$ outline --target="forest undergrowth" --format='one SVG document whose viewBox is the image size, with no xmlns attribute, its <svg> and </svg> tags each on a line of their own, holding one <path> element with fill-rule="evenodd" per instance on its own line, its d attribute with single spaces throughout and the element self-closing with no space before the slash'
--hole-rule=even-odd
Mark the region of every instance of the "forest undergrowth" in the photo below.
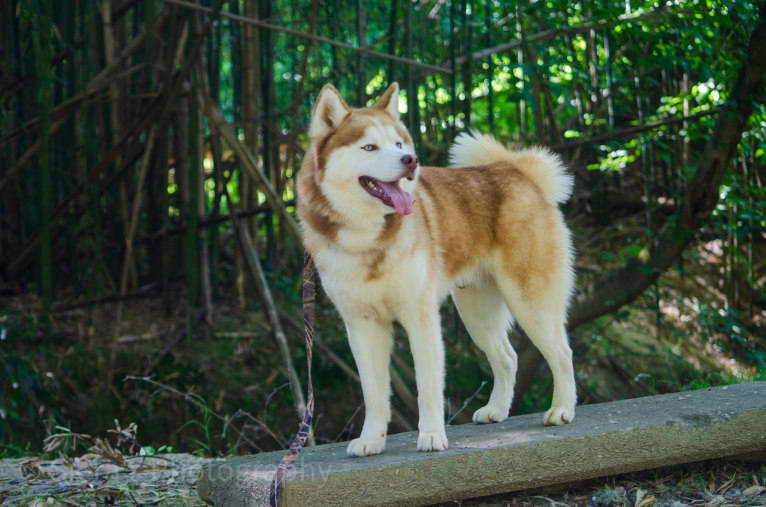
<svg viewBox="0 0 766 507">
<path fill-rule="evenodd" d="M 0 416 L 0 455 L 13 457 L 44 452 L 42 438 L 64 428 L 75 433 L 101 434 L 117 420 L 126 425 L 136 423 L 139 445 L 155 449 L 164 447 L 205 456 L 220 456 L 284 448 L 298 425 L 287 379 L 267 319 L 255 299 L 239 298 L 233 285 L 222 289 L 222 298 L 216 303 L 214 327 L 200 322 L 195 338 L 186 338 L 186 313 L 166 314 L 164 300 L 151 294 L 124 302 L 124 323 L 115 337 L 112 303 L 55 311 L 49 339 L 34 309 L 40 305 L 33 295 L 4 299 L 0 325 L 0 360 L 6 376 L 1 390 L 3 412 Z M 766 321 L 762 305 L 735 309 L 727 306 L 722 239 L 710 239 L 685 252 L 682 265 L 665 273 L 654 288 L 628 306 L 576 329 L 571 335 L 580 403 L 585 404 L 766 378 L 766 354 L 762 342 Z M 352 356 L 345 339 L 341 320 L 326 297 L 320 297 L 318 335 L 314 361 L 314 383 L 317 399 L 315 425 L 317 442 L 349 440 L 360 431 L 364 410 Z M 469 422 L 472 412 L 488 400 L 492 380 L 487 361 L 469 339 L 449 301 L 442 309 L 448 362 L 447 381 L 447 418 L 454 424 Z M 416 428 L 416 390 L 406 337 L 397 329 L 394 365 L 393 432 Z M 282 320 L 297 368 L 305 384 L 305 360 L 299 314 L 298 281 L 286 277 L 275 280 L 281 295 Z M 581 282 L 610 268 L 611 259 L 589 250 L 589 238 L 597 232 L 573 225 L 578 249 L 577 269 Z M 552 383 L 546 366 L 541 366 L 520 406 L 520 413 L 543 411 L 550 402 Z M 180 285 L 174 297 L 184 298 Z M 523 347 L 517 334 L 512 340 Z"/>
</svg>

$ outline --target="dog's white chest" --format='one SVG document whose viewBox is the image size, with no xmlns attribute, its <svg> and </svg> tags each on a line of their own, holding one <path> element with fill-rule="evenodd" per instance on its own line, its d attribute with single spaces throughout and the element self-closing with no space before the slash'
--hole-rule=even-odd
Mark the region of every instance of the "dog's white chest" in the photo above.
<svg viewBox="0 0 766 507">
<path fill-rule="evenodd" d="M 396 249 L 376 254 L 353 254 L 344 252 L 338 249 L 328 249 L 316 254 L 316 262 L 324 289 L 343 315 L 350 312 L 394 321 L 404 305 L 408 307 L 418 300 L 428 284 L 429 273 L 427 256 L 419 252 L 403 254 Z"/>
</svg>

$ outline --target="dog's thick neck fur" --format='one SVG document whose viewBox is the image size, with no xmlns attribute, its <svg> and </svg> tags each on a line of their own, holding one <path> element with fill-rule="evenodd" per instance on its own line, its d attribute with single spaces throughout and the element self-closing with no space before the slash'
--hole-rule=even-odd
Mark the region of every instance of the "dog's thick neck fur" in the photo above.
<svg viewBox="0 0 766 507">
<path fill-rule="evenodd" d="M 325 87 L 320 97 L 328 97 L 323 101 L 318 101 L 314 108 L 309 132 L 311 143 L 308 154 L 304 159 L 297 180 L 299 200 L 298 209 L 308 236 L 319 236 L 329 245 L 351 252 L 366 253 L 388 249 L 397 237 L 405 218 L 392 210 L 372 217 L 367 216 L 361 221 L 337 211 L 320 187 L 325 175 L 328 156 L 334 150 L 357 142 L 360 136 L 371 123 L 384 123 L 393 126 L 406 143 L 412 144 L 411 138 L 397 116 L 398 86 L 393 84 L 372 108 L 356 109 L 349 108 L 333 87 Z M 306 244 L 311 252 L 311 238 Z M 344 230 L 353 234 L 343 234 Z"/>
</svg>

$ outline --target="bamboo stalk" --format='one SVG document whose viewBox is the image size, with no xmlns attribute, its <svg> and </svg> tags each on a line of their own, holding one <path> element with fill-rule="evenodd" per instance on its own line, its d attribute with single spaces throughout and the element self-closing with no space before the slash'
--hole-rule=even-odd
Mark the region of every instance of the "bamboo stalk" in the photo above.
<svg viewBox="0 0 766 507">
<path fill-rule="evenodd" d="M 158 206 L 160 211 L 159 224 L 159 229 L 163 232 L 167 231 L 171 223 L 170 213 L 173 197 L 169 191 L 169 184 L 171 172 L 170 165 L 170 155 L 175 146 L 176 131 L 167 128 L 162 131 L 161 143 L 158 148 L 160 166 L 158 178 L 158 185 L 159 193 Z M 161 59 L 163 71 L 160 77 L 163 83 L 170 81 L 175 71 L 180 53 L 177 47 L 183 47 L 185 39 L 188 33 L 188 23 L 180 16 L 170 15 L 165 29 L 169 41 L 174 42 L 167 45 L 165 53 Z M 159 238 L 160 244 L 159 266 L 161 295 L 164 312 L 168 316 L 172 315 L 175 299 L 170 289 L 171 272 L 175 266 L 171 259 L 176 253 L 167 234 L 160 234 Z M 175 113 L 171 108 L 167 120 L 169 125 L 174 125 Z M 173 164 L 177 162 L 174 157 Z"/>
<path fill-rule="evenodd" d="M 471 50 L 472 52 L 472 26 L 471 17 L 473 14 L 473 2 L 470 0 L 462 0 L 462 9 L 463 25 L 462 29 L 464 38 L 463 44 L 466 57 L 462 65 L 464 98 L 463 106 L 464 126 L 466 129 L 470 129 L 471 123 L 472 75 L 471 71 L 472 63 Z M 471 15 L 468 14 L 470 9 Z"/>
<path fill-rule="evenodd" d="M 454 140 L 457 134 L 457 92 L 456 73 L 453 72 L 450 76 L 450 137 L 447 141 L 450 143 Z M 450 65 L 452 69 L 456 69 L 456 45 L 457 45 L 455 32 L 456 30 L 456 0 L 450 1 L 449 20 L 449 51 Z"/>
<path fill-rule="evenodd" d="M 206 213 L 206 194 L 204 186 L 205 178 L 204 170 L 200 170 L 198 186 L 199 190 L 198 195 L 199 200 L 198 205 L 198 218 L 197 222 L 198 238 L 200 246 L 200 260 L 202 302 L 204 306 L 204 314 L 205 322 L 211 327 L 214 322 L 214 312 L 211 279 L 211 273 L 210 250 L 208 243 L 205 239 L 205 233 L 204 229 L 199 227 L 199 221 L 205 217 Z M 209 230 L 215 230 L 216 226 Z M 199 109 L 196 114 L 200 115 Z M 201 128 L 199 134 L 201 137 Z M 200 125 L 202 123 L 200 117 Z"/>
<path fill-rule="evenodd" d="M 297 85 L 293 102 L 289 109 L 293 123 L 287 140 L 287 150 L 285 170 L 289 168 L 293 169 L 293 175 L 297 172 L 295 168 L 297 164 L 295 163 L 296 153 L 296 138 L 299 132 L 297 121 L 298 113 L 301 105 L 304 99 L 305 79 L 301 79 Z M 313 46 L 312 41 L 307 41 L 303 52 L 300 70 L 301 76 L 307 76 L 308 61 L 311 49 Z M 314 34 L 316 29 L 319 0 L 312 0 L 312 5 L 310 17 L 310 33 Z"/>
<path fill-rule="evenodd" d="M 494 101 L 494 91 L 493 87 L 494 75 L 494 60 L 492 54 L 487 57 L 488 68 L 487 70 L 488 92 L 488 127 L 491 135 L 495 135 L 495 127 L 494 118 L 495 114 Z M 492 30 L 492 0 L 485 0 L 485 26 L 487 41 L 487 45 L 491 47 L 493 45 L 494 41 Z"/>
<path fill-rule="evenodd" d="M 614 61 L 612 47 L 612 40 L 609 29 L 604 33 L 604 48 L 606 59 L 607 98 L 607 102 L 608 122 L 610 129 L 614 129 L 615 118 L 614 105 L 614 80 L 613 65 Z M 684 115 L 688 115 L 688 111 L 684 111 Z"/>
<path fill-rule="evenodd" d="M 398 38 L 396 35 L 398 15 L 400 8 L 400 0 L 392 0 L 389 4 L 390 8 L 389 13 L 387 38 L 388 36 L 387 53 L 394 56 L 396 52 L 396 43 Z M 386 78 L 383 82 L 393 82 L 398 74 L 398 68 L 397 70 L 395 60 L 387 60 L 386 65 Z"/>
<path fill-rule="evenodd" d="M 214 320 L 214 310 L 212 302 L 211 269 L 208 243 L 205 239 L 205 233 L 203 229 L 198 227 L 199 221 L 204 218 L 207 212 L 206 195 L 204 186 L 206 177 L 202 161 L 205 152 L 204 135 L 204 124 L 200 107 L 198 107 L 199 98 L 201 94 L 209 95 L 209 84 L 207 80 L 207 55 L 202 51 L 198 62 L 198 71 L 194 81 L 198 93 L 192 92 L 195 103 L 193 110 L 196 120 L 197 128 L 194 134 L 196 138 L 198 164 L 197 175 L 197 216 L 194 224 L 197 231 L 197 241 L 199 245 L 199 260 L 201 299 L 204 309 L 204 320 L 208 326 L 212 327 Z M 201 27 L 199 17 L 195 15 L 194 24 L 198 37 L 201 33 Z"/>
<path fill-rule="evenodd" d="M 95 299 L 103 293 L 106 268 L 103 253 L 103 230 L 101 224 L 102 215 L 97 197 L 97 189 L 95 185 L 88 185 L 82 194 L 84 220 L 90 224 L 88 237 L 84 243 L 88 248 L 84 264 L 85 271 L 83 274 L 85 294 L 88 299 Z M 97 15 L 97 7 L 94 2 L 80 3 L 80 25 L 77 30 L 82 34 L 84 49 L 80 62 L 80 89 L 83 94 L 87 92 L 95 66 L 94 35 L 93 21 Z M 76 181 L 83 181 L 98 162 L 98 138 L 92 134 L 97 131 L 94 107 L 86 102 L 79 111 L 82 120 L 78 122 L 78 133 L 82 141 L 83 164 L 78 166 Z M 89 318 L 92 318 L 92 309 L 88 308 Z"/>
<path fill-rule="evenodd" d="M 331 40 L 336 38 L 337 23 L 335 21 L 339 15 L 338 0 L 331 0 L 325 3 L 329 27 L 330 35 Z M 333 82 L 338 80 L 338 73 L 339 63 L 337 47 L 331 44 L 330 49 L 330 78 Z M 316 40 L 312 38 L 306 40 Z"/>
<path fill-rule="evenodd" d="M 215 219 L 220 216 L 220 205 L 223 194 L 224 174 L 223 156 L 219 136 L 212 132 L 212 126 L 208 123 L 208 127 L 211 132 L 210 139 L 210 148 L 213 160 L 214 199 L 211 218 Z M 203 96 L 211 96 L 217 100 L 219 95 L 220 66 L 218 63 L 221 57 L 221 35 L 222 29 L 219 28 L 217 44 L 213 51 L 214 63 L 208 62 L 208 71 L 201 80 Z M 210 298 L 217 294 L 217 288 L 219 284 L 218 269 L 220 258 L 220 235 L 218 226 L 214 226 L 207 232 L 208 240 L 204 245 L 207 250 L 209 242 L 209 254 L 205 254 L 209 257 L 211 293 Z"/>
<path fill-rule="evenodd" d="M 274 61 L 273 32 L 261 29 L 259 32 L 261 48 L 260 55 L 262 59 L 260 82 L 261 86 L 261 98 L 262 130 L 261 134 L 262 144 L 261 161 L 264 173 L 268 178 L 277 195 L 281 195 L 281 185 L 278 143 L 272 131 L 277 130 L 275 105 L 276 101 L 276 96 L 274 76 Z M 271 213 L 267 213 L 264 218 L 263 225 L 265 229 L 267 238 L 266 249 L 267 262 L 272 268 L 272 276 L 269 280 L 272 290 L 276 288 L 277 263 L 275 226 L 273 217 Z M 261 19 L 270 19 L 272 15 L 272 2 L 259 2 L 260 15 Z M 252 204 L 257 204 L 254 191 Z"/>
<path fill-rule="evenodd" d="M 592 27 L 585 31 L 587 69 L 589 80 L 590 89 L 589 91 L 590 101 L 592 105 L 592 110 L 598 110 L 601 102 L 601 95 L 599 92 L 598 65 L 598 60 L 596 36 L 595 28 Z M 592 11 L 589 7 L 588 12 L 592 17 Z"/>
<path fill-rule="evenodd" d="M 418 108 L 418 89 L 413 76 L 412 67 L 408 65 L 405 69 L 406 76 L 407 98 L 407 114 L 408 130 L 413 137 L 416 150 L 420 149 L 420 131 L 416 122 L 417 118 L 416 112 Z M 406 54 L 409 59 L 413 59 L 413 24 L 414 10 L 412 2 L 407 2 L 407 13 L 405 23 Z"/>
<path fill-rule="evenodd" d="M 170 147 L 170 134 L 167 128 L 162 131 L 157 143 L 156 154 L 156 183 L 154 187 L 157 192 L 157 211 L 156 224 L 158 229 L 164 232 L 168 230 L 170 224 L 169 209 L 169 196 L 168 192 L 169 170 L 168 163 Z M 166 314 L 171 314 L 171 298 L 169 289 L 170 277 L 170 246 L 168 234 L 160 234 L 159 239 L 158 254 L 152 258 L 157 258 L 158 277 L 162 296 L 163 304 Z M 141 242 L 143 238 L 137 241 Z"/>
<path fill-rule="evenodd" d="M 41 217 L 39 249 L 39 255 L 41 272 L 40 279 L 40 290 L 42 301 L 42 311 L 47 320 L 50 313 L 53 294 L 53 274 L 51 225 L 50 212 L 52 204 L 51 191 L 51 160 L 50 156 L 51 140 L 50 124 L 51 120 L 51 98 L 50 93 L 52 73 L 49 63 L 51 57 L 52 15 L 52 2 L 44 2 L 42 10 L 38 15 L 38 27 L 33 33 L 33 38 L 35 53 L 35 64 L 38 84 L 37 91 L 37 102 L 40 120 L 40 213 Z"/>
<path fill-rule="evenodd" d="M 185 242 L 184 262 L 187 288 L 187 321 L 189 332 L 188 337 L 193 336 L 195 314 L 200 302 L 201 272 L 199 249 L 199 237 L 197 231 L 197 223 L 199 219 L 199 201 L 201 162 L 199 140 L 200 121 L 198 102 L 199 94 L 198 77 L 195 72 L 190 75 L 191 91 L 188 96 L 184 98 L 185 106 L 184 115 L 188 122 L 188 138 L 189 156 L 185 174 L 179 175 L 186 180 L 185 205 L 188 227 Z"/>
<path fill-rule="evenodd" d="M 543 100 L 543 86 L 539 68 L 537 64 L 537 55 L 533 46 L 524 46 L 525 57 L 531 68 L 530 76 L 532 81 L 532 107 L 534 115 L 534 127 L 536 142 L 540 144 L 547 144 L 547 129 L 544 121 Z"/>
<path fill-rule="evenodd" d="M 359 106 L 363 108 L 366 104 L 366 82 L 367 84 L 366 74 L 365 53 L 360 51 L 358 55 L 357 93 Z M 357 43 L 358 47 L 363 48 L 367 46 L 366 26 L 367 24 L 365 4 L 365 0 L 357 0 Z"/>
<path fill-rule="evenodd" d="M 57 146 L 54 156 L 58 161 L 56 173 L 58 176 L 54 182 L 59 190 L 68 190 L 73 184 L 69 178 L 63 176 L 68 173 L 67 169 L 77 167 L 77 151 L 71 148 L 76 145 L 77 115 L 71 115 L 62 134 L 55 137 Z M 60 65 L 55 67 L 57 85 L 54 102 L 59 103 L 65 97 L 74 95 L 78 90 L 75 57 L 68 58 Z M 54 22 L 59 29 L 61 38 L 68 45 L 74 47 L 78 43 L 75 39 L 76 9 L 60 9 L 55 11 Z M 64 247 L 67 253 L 66 258 L 67 269 L 74 275 L 79 272 L 77 249 L 78 251 L 77 228 L 69 226 L 66 231 Z M 78 292 L 82 292 L 81 279 L 75 275 L 71 277 L 71 286 Z"/>
<path fill-rule="evenodd" d="M 521 73 L 521 98 L 519 102 L 517 110 L 518 114 L 519 136 L 522 140 L 526 140 L 528 130 L 527 121 L 527 110 L 526 105 L 527 87 L 524 66 L 525 56 L 521 44 L 517 48 L 516 60 Z M 516 30 L 519 35 L 520 41 L 522 44 L 525 43 L 525 37 L 522 22 L 521 10 L 517 1 L 515 10 L 516 14 Z"/>
<path fill-rule="evenodd" d="M 110 127 L 109 133 L 112 137 L 106 141 L 112 146 L 120 137 L 121 131 L 120 119 L 122 116 L 118 107 L 122 102 L 122 91 L 115 80 L 109 80 L 107 97 Z M 116 33 L 111 21 L 111 0 L 103 0 L 101 4 L 102 24 L 104 47 L 104 56 L 107 67 L 111 65 L 115 59 Z M 118 184 L 119 206 L 122 224 L 128 224 L 130 213 L 128 208 L 127 185 L 126 180 L 122 179 Z M 133 256 L 129 257 L 128 274 L 133 280 L 137 280 Z M 121 156 L 118 152 L 114 162 L 117 167 L 122 165 Z"/>
<path fill-rule="evenodd" d="M 229 25 L 231 33 L 230 40 L 230 46 L 232 66 L 231 71 L 232 77 L 233 99 L 233 106 L 234 120 L 236 124 L 242 124 L 242 97 L 243 99 L 242 87 L 241 70 L 243 66 L 241 24 L 229 18 Z M 236 0 L 228 2 L 234 14 L 238 14 L 239 10 L 239 1 Z"/>
<path fill-rule="evenodd" d="M 14 47 L 18 39 L 15 33 L 15 26 L 13 9 L 8 1 L 0 6 L 0 26 L 7 27 L 0 36 L 0 73 L 9 77 L 17 75 L 20 71 L 16 62 Z M 0 210 L 6 223 L 0 220 L 0 258 L 7 258 L 6 250 L 12 242 L 12 225 L 19 224 L 18 201 L 11 191 L 4 192 L 0 184 Z M 14 146 L 10 146 L 0 152 L 0 173 L 6 174 L 16 157 L 16 151 Z M 0 114 L 0 132 L 4 132 L 9 128 L 12 121 L 12 114 Z M 10 111 L 15 110 L 17 97 L 9 97 L 5 100 L 0 92 L 0 103 Z"/>
<path fill-rule="evenodd" d="M 162 215 L 167 213 L 167 208 L 162 207 L 163 193 L 167 192 L 167 181 L 165 173 L 167 161 L 166 140 L 168 133 L 167 127 L 164 131 L 158 131 L 152 156 L 149 165 L 147 177 L 147 203 L 146 207 L 147 221 L 146 228 L 150 231 L 155 231 L 162 228 Z M 157 41 L 156 37 L 148 37 L 144 45 L 144 53 L 143 60 L 147 68 L 141 80 L 140 87 L 147 93 L 152 93 L 154 84 L 154 68 L 160 68 L 164 66 L 163 52 L 159 50 L 155 51 L 154 46 Z M 161 261 L 162 256 L 161 245 L 153 243 L 148 246 L 147 255 L 152 261 L 150 265 L 150 270 L 153 280 L 162 280 Z M 145 25 L 151 25 L 156 14 L 154 0 L 145 0 L 144 21 Z M 167 39 L 173 40 L 172 36 L 167 29 L 167 25 L 163 27 Z"/>
<path fill-rule="evenodd" d="M 157 32 L 150 32 L 148 37 L 145 38 L 144 47 L 144 61 L 146 65 L 146 72 L 143 85 L 147 93 L 151 92 L 153 88 L 153 68 L 151 64 L 154 60 L 154 47 L 157 42 Z M 154 0 L 144 0 L 144 22 L 145 26 L 153 26 L 156 15 L 156 4 Z"/>
<path fill-rule="evenodd" d="M 260 139 L 258 131 L 259 117 L 259 100 L 261 88 L 261 48 L 258 30 L 254 25 L 246 25 L 241 28 L 242 34 L 242 44 L 241 81 L 242 127 L 245 138 L 245 143 L 254 154 L 259 153 L 259 143 Z M 253 200 L 251 194 L 255 193 L 254 184 L 248 174 L 242 170 L 240 177 L 240 203 L 246 207 L 253 207 Z M 249 17 L 258 15 L 259 2 L 246 2 L 243 6 L 245 15 Z"/>
</svg>

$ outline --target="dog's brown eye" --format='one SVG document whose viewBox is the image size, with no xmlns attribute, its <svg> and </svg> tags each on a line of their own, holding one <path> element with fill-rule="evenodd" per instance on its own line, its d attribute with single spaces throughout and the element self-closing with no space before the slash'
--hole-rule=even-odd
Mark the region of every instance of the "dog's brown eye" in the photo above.
<svg viewBox="0 0 766 507">
<path fill-rule="evenodd" d="M 402 148 L 402 144 L 401 142 L 397 142 L 396 144 L 397 148 L 401 149 Z"/>
<path fill-rule="evenodd" d="M 366 151 L 373 151 L 377 149 L 377 146 L 372 144 L 369 144 L 362 147 L 362 149 Z"/>
</svg>

